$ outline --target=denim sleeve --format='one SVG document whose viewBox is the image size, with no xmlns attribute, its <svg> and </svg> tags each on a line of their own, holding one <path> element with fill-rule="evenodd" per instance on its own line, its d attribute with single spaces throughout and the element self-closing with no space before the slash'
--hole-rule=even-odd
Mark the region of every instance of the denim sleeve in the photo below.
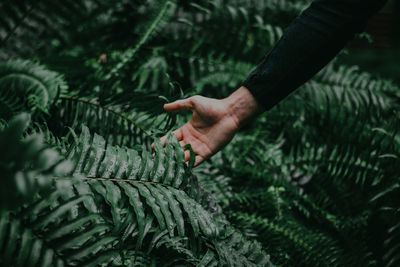
<svg viewBox="0 0 400 267">
<path fill-rule="evenodd" d="M 271 108 L 300 86 L 311 78 L 337 55 L 346 44 L 355 34 L 363 31 L 369 18 L 382 8 L 387 0 L 314 0 L 310 6 L 298 17 L 293 21 L 279 41 L 275 46 L 243 83 L 242 85 L 248 88 L 262 106 L 267 110 Z"/>
</svg>

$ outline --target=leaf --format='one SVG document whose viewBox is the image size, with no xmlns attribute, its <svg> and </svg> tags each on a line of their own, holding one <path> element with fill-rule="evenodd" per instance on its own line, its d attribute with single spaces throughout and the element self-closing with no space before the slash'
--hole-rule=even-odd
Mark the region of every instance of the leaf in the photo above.
<svg viewBox="0 0 400 267">
<path fill-rule="evenodd" d="M 54 104 L 56 97 L 59 93 L 60 90 L 66 90 L 66 84 L 61 75 L 58 74 L 45 69 L 44 67 L 29 61 L 17 60 L 0 63 L 0 99 L 4 98 L 9 109 L 8 113 L 0 114 L 3 118 L 6 117 L 10 118 L 13 115 L 19 112 L 25 112 L 32 113 L 38 110 L 45 112 L 48 112 L 50 106 Z M 24 98 L 19 98 L 20 95 L 24 95 Z"/>
</svg>

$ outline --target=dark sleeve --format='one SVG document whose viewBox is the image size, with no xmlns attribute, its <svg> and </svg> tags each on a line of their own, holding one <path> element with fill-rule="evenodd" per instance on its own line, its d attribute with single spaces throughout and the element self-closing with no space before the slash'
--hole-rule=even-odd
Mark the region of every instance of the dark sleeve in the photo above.
<svg viewBox="0 0 400 267">
<path fill-rule="evenodd" d="M 314 0 L 312 4 L 298 17 L 293 21 L 277 44 L 252 73 L 248 77 L 242 85 L 248 88 L 255 97 L 259 103 L 263 105 L 267 110 L 271 108 L 297 88 L 314 76 L 320 70 L 337 54 L 356 33 L 362 32 L 369 18 L 382 8 L 387 0 Z"/>
</svg>

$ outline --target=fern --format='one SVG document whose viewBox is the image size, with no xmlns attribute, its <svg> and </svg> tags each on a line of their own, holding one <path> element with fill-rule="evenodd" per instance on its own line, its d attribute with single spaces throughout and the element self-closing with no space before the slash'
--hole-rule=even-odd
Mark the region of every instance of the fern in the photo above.
<svg viewBox="0 0 400 267">
<path fill-rule="evenodd" d="M 1 9 L 0 32 L 0 41 L 3 49 L 0 52 L 0 56 L 3 60 L 24 55 L 31 55 L 34 50 L 47 45 L 43 40 L 49 41 L 56 36 L 55 40 L 59 43 L 68 41 L 67 33 L 70 25 L 78 22 L 85 16 L 91 13 L 84 1 L 66 1 L 58 8 L 53 5 L 51 1 L 44 0 L 39 2 L 26 0 L 19 0 L 12 2 L 8 1 L 2 3 Z M 76 14 L 72 20 L 70 14 Z M 40 35 L 42 39 L 38 38 Z M 93 5 L 91 7 L 95 9 Z"/>
<path fill-rule="evenodd" d="M 58 164 L 61 158 L 57 151 L 50 149 L 46 149 L 41 136 L 36 135 L 23 138 L 22 135 L 29 123 L 29 119 L 27 114 L 22 114 L 12 120 L 6 128 L 1 131 L 1 141 L 0 146 L 3 151 L 10 151 L 7 155 L 2 155 L 1 160 L 1 171 L 5 184 L 2 188 L 1 199 L 0 203 L 1 210 L 11 210 L 16 208 L 35 199 L 35 195 L 39 190 L 49 186 L 50 182 L 49 177 L 54 173 L 64 173 L 68 171 L 68 166 L 64 164 Z"/>
<path fill-rule="evenodd" d="M 62 121 L 64 125 L 67 125 L 73 129 L 78 128 L 78 125 L 84 122 L 90 128 L 94 131 L 106 137 L 108 143 L 118 145 L 124 145 L 130 147 L 137 145 L 144 145 L 148 148 L 150 148 L 151 141 L 150 134 L 139 124 L 120 111 L 115 111 L 115 108 L 109 108 L 82 98 L 66 97 L 62 97 L 59 106 L 59 114 L 54 114 L 52 118 L 52 127 L 54 131 L 64 133 L 67 132 L 58 125 L 53 122 Z M 100 121 L 107 121 L 106 127 L 97 127 L 101 125 Z"/>
<path fill-rule="evenodd" d="M 58 74 L 47 70 L 39 65 L 26 61 L 17 60 L 17 61 L 8 62 L 0 65 L 0 94 L 1 107 L 0 107 L 3 118 L 8 118 L 17 113 L 23 111 L 29 111 L 33 113 L 37 110 L 44 112 L 48 112 L 50 106 L 54 104 L 56 98 L 60 93 L 62 91 L 66 90 L 66 85 L 62 77 Z M 25 96 L 21 99 L 21 95 Z"/>
<path fill-rule="evenodd" d="M 167 12 L 171 12 L 169 11 L 174 5 L 173 1 L 162 1 L 165 2 L 161 6 L 158 14 L 157 15 L 148 27 L 146 27 L 146 31 L 141 38 L 137 43 L 134 48 L 126 50 L 122 55 L 119 63 L 111 69 L 111 70 L 108 74 L 104 76 L 105 79 L 109 79 L 113 76 L 118 74 L 124 66 L 134 58 L 137 52 L 151 36 L 156 27 L 157 27 L 165 16 Z"/>
<path fill-rule="evenodd" d="M 398 162 L 400 150 L 398 113 L 399 87 L 393 82 L 362 71 L 358 67 L 341 65 L 334 61 L 312 80 L 273 109 L 248 124 L 223 151 L 194 169 L 184 163 L 184 152 L 172 134 L 163 147 L 157 138 L 187 121 L 188 114 L 179 115 L 164 113 L 163 104 L 198 93 L 219 99 L 227 96 L 274 45 L 290 22 L 307 6 L 309 1 L 245 0 L 211 1 L 122 0 L 118 1 L 88 0 L 55 2 L 47 0 L 35 1 L 19 0 L 0 3 L 0 59 L 7 61 L 0 64 L 0 165 L 4 179 L 0 201 L 0 266 L 270 266 L 272 261 L 280 266 L 398 266 L 400 245 Z"/>
<path fill-rule="evenodd" d="M 39 195 L 35 202 L 29 201 L 12 212 L 3 212 L 1 216 L 0 238 L 3 250 L 2 264 L 22 264 L 26 263 L 67 265 L 84 264 L 92 265 L 130 261 L 129 253 L 118 250 L 119 247 L 131 252 L 140 251 L 151 253 L 154 247 L 165 246 L 185 256 L 185 261 L 195 263 L 212 261 L 227 262 L 231 260 L 226 250 L 235 251 L 246 245 L 246 241 L 232 229 L 226 232 L 227 221 L 222 228 L 219 221 L 183 190 L 191 184 L 189 170 L 184 163 L 183 152 L 177 141 L 171 138 L 167 142 L 167 154 L 165 155 L 160 143 L 156 144 L 156 159 L 144 151 L 141 158 L 135 150 L 105 145 L 105 141 L 98 135 L 91 136 L 85 126 L 80 137 L 75 137 L 75 143 L 67 154 L 72 166 L 62 172 L 55 169 L 47 177 L 50 189 L 37 188 Z M 259 245 L 249 243 L 256 258 L 247 259 L 247 249 L 238 254 L 238 260 L 247 265 L 253 261 L 267 263 L 269 259 L 261 251 Z M 177 237 L 187 237 L 200 239 L 215 252 L 199 250 L 196 255 L 190 251 L 194 241 L 177 241 Z M 24 131 L 16 122 L 27 124 L 27 120 L 22 118 L 10 123 L 10 131 Z M 45 165 L 35 166 L 40 170 L 52 164 L 42 158 Z M 37 177 L 35 173 L 29 172 L 31 179 L 47 179 Z M 2 140 L 10 140 L 11 136 L 7 134 Z M 20 162 L 28 161 L 21 158 Z M 227 239 L 233 242 L 227 244 Z"/>
<path fill-rule="evenodd" d="M 198 203 L 191 199 L 197 195 L 185 194 L 189 187 L 195 186 L 190 179 L 184 160 L 183 152 L 179 146 L 178 142 L 170 137 L 167 141 L 165 156 L 159 140 L 155 145 L 156 155 L 155 159 L 144 149 L 141 158 L 136 150 L 110 146 L 105 146 L 105 140 L 96 134 L 91 138 L 87 128 L 83 128 L 81 135 L 71 149 L 68 158 L 75 164 L 72 170 L 73 174 L 81 174 L 85 176 L 93 192 L 100 195 L 103 203 L 109 208 L 116 231 L 127 233 L 131 224 L 124 217 L 131 219 L 128 214 L 135 213 L 139 231 L 129 234 L 137 237 L 136 246 L 137 250 L 143 246 L 143 240 L 149 239 L 146 235 L 150 234 L 157 235 L 158 231 L 154 233 L 149 232 L 148 226 L 156 224 L 160 230 L 168 230 L 169 237 L 184 236 L 187 231 L 196 238 L 202 237 L 206 240 L 216 240 L 214 246 L 222 242 L 217 240 L 230 237 L 223 234 L 218 222 Z M 229 260 L 224 255 L 217 255 L 223 260 Z M 189 230 L 185 230 L 187 226 L 184 221 L 191 226 Z M 244 243 L 244 240 L 240 239 L 236 242 Z M 124 199 L 128 199 L 130 203 L 126 203 Z"/>
<path fill-rule="evenodd" d="M 2 265 L 68 265 L 94 254 L 103 249 L 102 247 L 118 238 L 105 235 L 105 233 L 111 230 L 107 225 L 101 226 L 104 221 L 94 210 L 85 210 L 81 218 L 77 218 L 79 206 L 94 200 L 87 194 L 66 196 L 65 192 L 73 192 L 67 189 L 79 186 L 79 181 L 75 181 L 73 186 L 70 179 L 64 182 L 58 181 L 53 181 L 52 177 L 66 175 L 70 170 L 69 162 L 62 160 L 54 150 L 45 148 L 40 137 L 36 135 L 21 140 L 22 134 L 29 122 L 26 115 L 21 115 L 10 122 L 9 126 L 2 133 L 3 148 L 12 150 L 14 154 L 1 158 L 2 171 L 5 184 L 8 190 L 2 193 L 0 224 L 0 252 L 2 256 L 0 261 Z M 63 242 L 58 242 L 61 236 L 74 245 L 73 247 Z M 91 239 L 94 233 L 98 233 L 99 240 L 86 241 Z M 88 229 L 92 228 L 97 229 L 91 232 L 81 231 L 84 225 Z M 16 147 L 12 148 L 5 148 L 7 144 Z M 19 154 L 22 150 L 25 154 Z M 86 247 L 81 246 L 85 243 Z"/>
</svg>

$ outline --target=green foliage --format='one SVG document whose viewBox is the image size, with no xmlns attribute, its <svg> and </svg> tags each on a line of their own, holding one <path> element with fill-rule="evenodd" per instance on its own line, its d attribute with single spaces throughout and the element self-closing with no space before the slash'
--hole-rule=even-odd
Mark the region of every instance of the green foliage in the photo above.
<svg viewBox="0 0 400 267">
<path fill-rule="evenodd" d="M 375 80 L 369 75 L 362 75 L 368 78 L 368 85 L 355 89 L 354 84 L 361 75 L 353 68 L 344 76 L 344 66 L 337 70 L 330 68 L 324 70 L 343 79 L 325 81 L 322 72 L 318 77 L 253 124 L 253 129 L 244 131 L 215 159 L 198 171 L 200 181 L 215 193 L 231 221 L 250 236 L 256 236 L 263 244 L 271 255 L 273 262 L 287 266 L 299 265 L 312 266 L 395 266 L 398 262 L 396 257 L 398 240 L 396 212 L 399 199 L 395 195 L 398 189 L 398 162 L 400 149 L 398 139 L 398 116 L 392 111 L 397 105 L 393 93 L 399 88 L 389 82 Z M 211 180 L 217 178 L 217 187 Z"/>
<path fill-rule="evenodd" d="M 189 116 L 164 113 L 163 104 L 195 93 L 222 98 L 235 89 L 283 33 L 285 28 L 309 1 L 245 0 L 214 1 L 128 0 L 113 1 L 87 0 L 59 2 L 19 0 L 0 3 L 0 59 L 8 60 L 0 64 L 0 164 L 3 182 L 0 197 L 0 266 L 271 266 L 272 262 L 279 266 L 398 266 L 400 262 L 399 186 L 398 173 L 400 150 L 398 106 L 400 88 L 392 82 L 361 71 L 356 67 L 331 64 L 290 97 L 243 129 L 223 151 L 194 169 L 184 163 L 184 153 L 177 140 L 170 134 L 164 148 L 157 138 L 186 122 Z"/>
<path fill-rule="evenodd" d="M 47 112 L 61 91 L 66 90 L 66 85 L 61 75 L 46 69 L 41 66 L 28 61 L 17 60 L 15 61 L 0 64 L 0 113 L 2 118 L 8 119 L 12 116 L 22 111 L 28 111 L 33 114 L 37 109 L 43 112 Z"/>
<path fill-rule="evenodd" d="M 13 204 L 14 212 L 3 212 L 1 216 L 0 229 L 4 249 L 2 251 L 2 264 L 23 265 L 27 262 L 35 264 L 47 265 L 106 264 L 110 262 L 135 263 L 133 255 L 141 252 L 170 266 L 177 262 L 189 264 L 208 264 L 212 262 L 227 263 L 232 262 L 231 253 L 236 255 L 235 263 L 248 266 L 268 263 L 268 257 L 261 249 L 260 245 L 246 240 L 230 226 L 229 222 L 208 211 L 194 199 L 202 199 L 202 192 L 194 190 L 197 186 L 184 162 L 183 151 L 176 138 L 169 137 L 165 151 L 160 142 L 156 142 L 155 159 L 144 149 L 140 156 L 138 151 L 124 147 L 106 145 L 105 140 L 98 135 L 90 135 L 87 127 L 83 127 L 80 136 L 73 135 L 74 142 L 66 154 L 66 159 L 58 163 L 56 168 L 52 167 L 58 159 L 53 150 L 38 151 L 40 145 L 28 141 L 40 138 L 33 136 L 24 141 L 20 146 L 11 150 L 16 154 L 24 150 L 24 157 L 2 158 L 2 166 L 15 166 L 10 171 L 3 170 L 6 188 L 14 190 L 2 193 L 2 207 L 8 209 Z M 20 117 L 11 122 L 9 127 L 3 132 L 2 141 L 11 144 L 18 143 L 12 138 L 18 138 L 24 130 L 28 122 L 27 118 Z M 166 249 L 171 256 L 168 264 L 163 257 Z M 21 169 L 28 165 L 31 169 Z M 27 196 L 37 201 L 28 200 Z M 15 182 L 14 186 L 8 184 Z"/>
<path fill-rule="evenodd" d="M 50 185 L 51 181 L 50 177 L 56 174 L 64 174 L 70 170 L 67 162 L 60 164 L 61 158 L 57 151 L 46 147 L 43 143 L 43 137 L 39 135 L 29 136 L 23 139 L 22 135 L 29 123 L 29 118 L 27 114 L 22 114 L 13 119 L 6 128 L 2 130 L 0 134 L 0 150 L 6 152 L 1 155 L 1 171 L 4 185 L 1 190 L 0 211 L 14 209 L 25 203 L 30 202 L 36 198 L 36 194 L 39 190 L 42 190 Z"/>
</svg>

